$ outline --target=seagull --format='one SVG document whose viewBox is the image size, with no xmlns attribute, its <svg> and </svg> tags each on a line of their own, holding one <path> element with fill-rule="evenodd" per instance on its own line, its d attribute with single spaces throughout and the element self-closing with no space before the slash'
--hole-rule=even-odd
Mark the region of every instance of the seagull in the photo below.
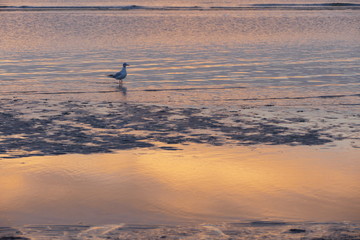
<svg viewBox="0 0 360 240">
<path fill-rule="evenodd" d="M 121 71 L 120 71 L 115 74 L 108 75 L 108 76 L 116 79 L 119 80 L 119 84 L 122 84 L 122 80 L 126 78 L 127 74 L 126 69 L 127 66 L 131 66 L 129 64 L 125 63 L 123 63 L 123 67 L 122 67 Z"/>
</svg>

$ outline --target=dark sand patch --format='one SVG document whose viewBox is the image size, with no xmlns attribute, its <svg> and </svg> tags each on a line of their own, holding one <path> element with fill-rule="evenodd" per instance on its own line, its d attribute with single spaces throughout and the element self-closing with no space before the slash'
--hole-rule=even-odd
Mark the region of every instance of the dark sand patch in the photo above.
<svg viewBox="0 0 360 240">
<path fill-rule="evenodd" d="M 1 99 L 0 114 L 0 156 L 6 158 L 49 155 L 57 155 L 71 153 L 89 154 L 94 153 L 105 153 L 125 149 L 154 147 L 154 141 L 169 144 L 202 143 L 214 145 L 232 144 L 239 145 L 254 145 L 258 144 L 281 145 L 321 145 L 338 140 L 351 139 L 355 148 L 359 138 L 355 137 L 359 132 L 359 126 L 349 121 L 349 117 L 356 120 L 357 116 L 347 116 L 346 124 L 342 123 L 340 117 L 333 113 L 325 112 L 326 116 L 315 117 L 295 109 L 292 113 L 277 109 L 273 106 L 266 106 L 262 109 L 240 106 L 235 109 L 203 108 L 176 108 L 165 106 L 106 102 L 95 103 L 76 101 L 59 102 L 44 100 L 33 101 L 17 99 Z M 175 150 L 172 146 L 161 149 Z"/>
</svg>

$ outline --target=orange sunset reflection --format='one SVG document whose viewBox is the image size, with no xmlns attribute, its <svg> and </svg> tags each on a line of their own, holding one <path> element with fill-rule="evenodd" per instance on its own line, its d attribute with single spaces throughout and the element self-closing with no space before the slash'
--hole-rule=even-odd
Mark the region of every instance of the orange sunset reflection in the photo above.
<svg viewBox="0 0 360 240">
<path fill-rule="evenodd" d="M 1 198 L 1 211 L 8 215 L 8 221 L 22 222 L 29 218 L 39 221 L 46 221 L 48 215 L 58 215 L 54 222 L 68 222 L 72 220 L 94 223 L 101 222 L 141 221 L 168 221 L 172 222 L 193 221 L 221 221 L 259 219 L 275 219 L 328 221 L 348 219 L 359 220 L 360 207 L 358 200 L 360 192 L 358 187 L 360 164 L 352 152 L 338 152 L 300 147 L 285 150 L 274 147 L 255 148 L 239 147 L 217 147 L 202 145 L 188 145 L 181 151 L 135 150 L 119 152 L 115 154 L 54 156 L 45 158 L 33 157 L 20 160 L 4 160 L 5 168 L 1 168 L 0 181 L 5 198 Z M 10 209 L 26 212 L 23 216 L 11 216 Z"/>
</svg>

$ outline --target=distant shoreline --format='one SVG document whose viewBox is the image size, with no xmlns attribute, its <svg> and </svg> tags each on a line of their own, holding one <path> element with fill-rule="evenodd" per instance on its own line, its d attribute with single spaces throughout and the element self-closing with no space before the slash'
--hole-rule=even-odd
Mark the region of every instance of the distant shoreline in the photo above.
<svg viewBox="0 0 360 240">
<path fill-rule="evenodd" d="M 138 5 L 116 6 L 0 6 L 0 11 L 123 11 L 136 10 L 169 11 L 242 11 L 285 10 L 307 10 L 305 11 L 314 10 L 360 10 L 360 4 L 350 3 L 324 3 L 322 4 L 252 4 L 236 6 L 212 6 L 208 7 L 196 6 L 163 6 L 159 7 L 155 6 L 142 6 Z"/>
</svg>

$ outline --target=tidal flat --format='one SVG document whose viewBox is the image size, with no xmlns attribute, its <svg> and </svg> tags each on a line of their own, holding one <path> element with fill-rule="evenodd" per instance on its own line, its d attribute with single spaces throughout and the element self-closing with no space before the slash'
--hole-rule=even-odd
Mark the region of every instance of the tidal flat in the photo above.
<svg viewBox="0 0 360 240">
<path fill-rule="evenodd" d="M 295 146 L 299 145 L 314 146 L 329 145 L 334 142 L 347 140 L 352 148 L 359 148 L 358 129 L 359 113 L 352 112 L 345 115 L 336 111 L 325 111 L 319 108 L 311 109 L 301 108 L 297 109 L 267 105 L 260 107 L 249 106 L 245 105 L 236 107 L 170 107 L 161 105 L 107 102 L 100 102 L 68 101 L 64 102 L 44 100 L 32 101 L 13 98 L 15 99 L 1 99 L 0 128 L 2 139 L 0 151 L 3 158 L 13 158 L 33 156 L 42 156 L 75 153 L 89 154 L 94 153 L 107 153 L 123 149 L 132 149 L 140 147 L 154 147 L 153 142 L 160 142 L 170 145 L 162 148 L 172 149 L 172 144 L 204 143 L 216 146 L 225 145 L 243 145 L 247 146 L 264 144 L 271 145 L 284 145 Z"/>
<path fill-rule="evenodd" d="M 317 107 L 286 107 L 273 104 L 255 105 L 192 107 L 169 106 L 165 104 L 133 103 L 108 101 L 96 102 L 73 100 L 63 101 L 44 99 L 33 100 L 14 98 L 3 98 L 1 102 L 1 178 L 3 196 L 2 201 L 2 226 L 14 226 L 13 231 L 6 228 L 2 231 L 3 236 L 22 236 L 36 239 L 47 238 L 49 232 L 60 239 L 70 235 L 75 239 L 89 239 L 94 236 L 111 239 L 156 239 L 163 236 L 170 239 L 197 239 L 201 237 L 212 239 L 255 239 L 265 236 L 275 236 L 280 239 L 355 239 L 359 236 L 358 215 L 360 210 L 358 202 L 359 163 L 358 114 Z M 265 227 L 256 225 L 264 221 Z M 196 95 L 196 89 L 190 93 Z"/>
</svg>

